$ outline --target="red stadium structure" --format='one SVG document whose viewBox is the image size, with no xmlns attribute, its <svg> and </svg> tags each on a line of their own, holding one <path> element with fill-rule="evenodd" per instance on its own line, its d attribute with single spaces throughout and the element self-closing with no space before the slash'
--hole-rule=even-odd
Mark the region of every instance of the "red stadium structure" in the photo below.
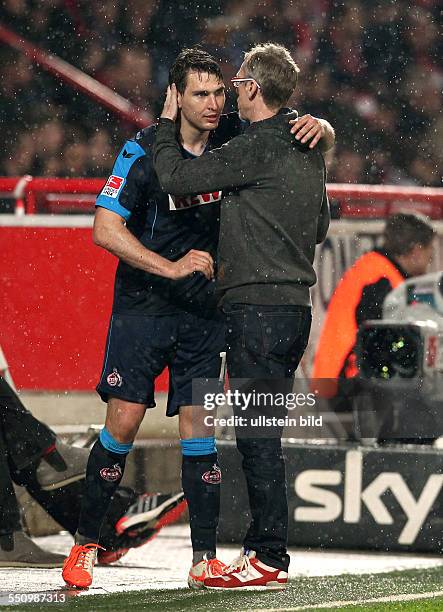
<svg viewBox="0 0 443 612">
<path fill-rule="evenodd" d="M 379 185 L 328 184 L 327 189 L 329 198 L 334 207 L 336 218 L 361 218 L 372 219 L 383 218 L 405 207 L 411 207 L 435 220 L 443 219 L 443 188 L 402 187 Z M 13 200 L 13 209 L 16 214 L 55 213 L 92 213 L 96 195 L 105 183 L 106 178 L 43 178 L 27 176 L 23 177 L 0 177 L 0 199 Z"/>
<path fill-rule="evenodd" d="M 108 319 L 111 307 L 113 278 L 117 260 L 92 243 L 92 223 L 95 197 L 106 179 L 85 179 L 37 178 L 27 177 L 0 178 L 0 205 L 15 214 L 0 214 L 0 262 L 3 279 L 0 331 L 0 344 L 10 365 L 12 375 L 18 387 L 25 389 L 72 390 L 88 390 L 93 388 L 100 370 Z M 427 214 L 437 222 L 443 218 L 443 189 L 379 186 L 330 184 L 327 190 L 337 216 L 361 228 L 361 222 L 369 219 L 375 222 L 394 212 L 407 208 Z M 166 373 L 159 381 L 158 389 L 166 390 Z"/>
</svg>

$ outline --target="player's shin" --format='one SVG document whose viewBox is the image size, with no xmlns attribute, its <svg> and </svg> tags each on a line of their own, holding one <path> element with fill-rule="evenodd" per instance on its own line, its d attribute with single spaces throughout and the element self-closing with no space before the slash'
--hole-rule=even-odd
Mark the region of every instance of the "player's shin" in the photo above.
<svg viewBox="0 0 443 612">
<path fill-rule="evenodd" d="M 127 455 L 132 447 L 132 443 L 119 443 L 108 432 L 105 427 L 101 432 L 91 451 L 87 467 L 85 489 L 76 537 L 76 542 L 82 544 L 86 542 L 98 542 L 101 526 L 113 496 L 123 476 L 124 469 Z"/>
<path fill-rule="evenodd" d="M 188 503 L 190 519 L 191 536 L 193 551 L 193 565 L 199 563 L 203 558 L 210 559 L 216 557 L 216 532 L 218 524 L 220 501 L 220 493 L 221 471 L 218 465 L 214 436 L 205 438 L 181 439 L 183 459 L 182 466 L 182 487 Z"/>
</svg>

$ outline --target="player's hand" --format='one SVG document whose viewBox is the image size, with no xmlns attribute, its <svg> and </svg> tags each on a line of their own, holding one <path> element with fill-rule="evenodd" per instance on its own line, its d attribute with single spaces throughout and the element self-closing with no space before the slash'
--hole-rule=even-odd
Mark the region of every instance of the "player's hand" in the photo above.
<svg viewBox="0 0 443 612">
<path fill-rule="evenodd" d="M 176 122 L 178 111 L 177 91 L 175 83 L 167 87 L 167 89 L 165 102 L 163 108 L 161 115 L 161 118 L 166 118 Z"/>
<path fill-rule="evenodd" d="M 209 281 L 214 277 L 214 263 L 210 254 L 206 252 L 192 249 L 184 256 L 176 262 L 171 262 L 172 279 L 177 280 L 185 277 L 195 272 L 202 272 Z"/>
<path fill-rule="evenodd" d="M 291 133 L 295 135 L 296 140 L 298 140 L 302 143 L 306 143 L 310 140 L 309 148 L 313 149 L 325 135 L 325 129 L 321 120 L 309 114 L 307 114 L 294 120 L 290 120 L 289 122 L 292 126 Z"/>
</svg>

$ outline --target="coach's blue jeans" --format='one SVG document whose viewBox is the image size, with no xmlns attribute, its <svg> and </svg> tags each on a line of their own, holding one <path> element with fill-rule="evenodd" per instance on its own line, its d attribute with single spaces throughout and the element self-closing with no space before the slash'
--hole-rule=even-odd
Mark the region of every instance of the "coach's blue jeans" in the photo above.
<svg viewBox="0 0 443 612">
<path fill-rule="evenodd" d="M 260 386 L 260 381 L 275 379 L 278 383 L 278 389 L 287 393 L 292 390 L 293 378 L 296 369 L 307 346 L 311 323 L 311 308 L 304 306 L 271 306 L 244 304 L 224 304 L 222 309 L 224 313 L 227 331 L 227 366 L 230 380 L 237 379 L 250 379 L 251 389 L 255 383 Z M 243 457 L 242 466 L 246 477 L 252 521 L 244 540 L 244 547 L 256 551 L 257 558 L 269 566 L 287 571 L 289 563 L 287 544 L 288 514 L 284 457 L 281 446 L 281 430 L 274 429 L 272 437 L 245 437 L 241 428 L 236 428 L 237 447 Z"/>
</svg>

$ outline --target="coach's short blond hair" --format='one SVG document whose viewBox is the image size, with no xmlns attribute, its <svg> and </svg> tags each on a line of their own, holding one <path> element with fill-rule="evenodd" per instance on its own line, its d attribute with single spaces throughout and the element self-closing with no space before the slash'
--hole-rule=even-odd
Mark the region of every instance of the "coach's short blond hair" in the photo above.
<svg viewBox="0 0 443 612">
<path fill-rule="evenodd" d="M 244 65 L 247 75 L 253 78 L 260 86 L 264 102 L 271 109 L 279 109 L 286 104 L 296 88 L 298 77 L 300 70 L 287 49 L 281 45 L 270 43 L 258 44 L 245 54 Z"/>
</svg>

